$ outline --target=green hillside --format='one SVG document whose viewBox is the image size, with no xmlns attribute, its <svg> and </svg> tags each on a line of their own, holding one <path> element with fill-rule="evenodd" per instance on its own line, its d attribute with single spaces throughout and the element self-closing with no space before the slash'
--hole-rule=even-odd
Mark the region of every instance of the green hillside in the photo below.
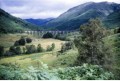
<svg viewBox="0 0 120 81">
<path fill-rule="evenodd" d="M 27 22 L 28 21 L 23 20 L 19 18 L 17 18 L 13 16 L 1 9 L 0 10 L 0 33 L 9 33 L 18 32 L 26 30 L 40 30 L 41 28 L 37 26 Z"/>
</svg>

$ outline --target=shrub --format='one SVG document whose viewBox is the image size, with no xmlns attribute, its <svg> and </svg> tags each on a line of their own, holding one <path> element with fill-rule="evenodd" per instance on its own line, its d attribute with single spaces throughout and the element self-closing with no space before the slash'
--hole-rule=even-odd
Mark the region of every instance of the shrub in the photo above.
<svg viewBox="0 0 120 81">
<path fill-rule="evenodd" d="M 113 76 L 114 75 L 110 72 L 105 71 L 105 70 L 97 65 L 91 65 L 85 64 L 82 66 L 73 67 L 61 68 L 50 70 L 48 68 L 46 64 L 42 64 L 42 67 L 40 69 L 36 69 L 33 67 L 32 66 L 27 69 L 28 70 L 23 70 L 18 67 L 15 65 L 10 65 L 12 64 L 7 65 L 3 64 L 5 65 L 0 65 L 0 79 L 3 80 L 109 80 L 114 79 Z"/>
<path fill-rule="evenodd" d="M 37 52 L 43 52 L 44 50 L 41 46 L 41 44 L 38 44 L 37 48 Z"/>
<path fill-rule="evenodd" d="M 18 54 L 22 54 L 22 51 L 20 47 L 16 47 L 15 51 L 17 55 Z"/>
<path fill-rule="evenodd" d="M 5 56 L 10 56 L 14 55 L 14 53 L 9 51 L 6 51 L 4 55 Z"/>
<path fill-rule="evenodd" d="M 63 44 L 62 45 L 60 52 L 62 53 L 73 48 L 74 44 L 71 42 L 67 42 Z"/>
<path fill-rule="evenodd" d="M 23 47 L 23 54 L 26 53 L 26 49 L 27 48 Z"/>
<path fill-rule="evenodd" d="M 55 45 L 56 44 L 52 43 L 51 48 L 53 51 L 55 49 Z"/>
<path fill-rule="evenodd" d="M 26 38 L 26 42 L 29 43 L 33 42 L 32 41 L 32 39 L 30 38 Z"/>
<path fill-rule="evenodd" d="M 47 46 L 47 50 L 45 51 L 53 51 L 55 47 L 55 44 L 53 42 L 50 47 L 50 45 Z"/>
<path fill-rule="evenodd" d="M 9 49 L 9 52 L 13 54 L 11 55 L 15 55 L 16 54 L 16 50 L 15 46 L 11 46 Z"/>
<path fill-rule="evenodd" d="M 19 46 L 19 41 L 15 41 L 14 46 Z"/>
<path fill-rule="evenodd" d="M 23 47 L 26 43 L 26 39 L 25 38 L 21 38 L 19 41 L 19 45 L 23 45 Z"/>
<path fill-rule="evenodd" d="M 27 52 L 26 50 L 26 53 L 31 54 L 32 53 L 36 53 L 37 51 L 35 45 L 27 45 L 26 48 Z"/>
<path fill-rule="evenodd" d="M 4 47 L 2 46 L 0 46 L 0 56 L 3 56 L 4 52 Z"/>
<path fill-rule="evenodd" d="M 50 45 L 48 45 L 46 51 L 52 51 L 52 49 Z"/>
<path fill-rule="evenodd" d="M 113 79 L 113 74 L 110 72 L 106 72 L 108 71 L 103 70 L 103 68 L 102 68 L 97 65 L 93 65 L 83 64 L 83 66 L 74 67 L 60 68 L 57 70 L 58 75 L 57 76 L 61 78 L 63 80 L 108 80 Z"/>
<path fill-rule="evenodd" d="M 53 38 L 53 37 L 52 33 L 46 32 L 48 33 L 44 34 L 42 38 Z"/>
<path fill-rule="evenodd" d="M 68 41 L 67 40 L 67 39 L 65 35 L 63 35 L 57 34 L 55 37 L 55 39 L 64 40 Z"/>
</svg>

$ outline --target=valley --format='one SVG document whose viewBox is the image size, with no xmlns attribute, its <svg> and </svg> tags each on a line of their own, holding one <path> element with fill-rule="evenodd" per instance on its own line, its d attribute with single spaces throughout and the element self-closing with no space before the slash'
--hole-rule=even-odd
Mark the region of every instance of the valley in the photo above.
<svg viewBox="0 0 120 81">
<path fill-rule="evenodd" d="M 30 7 L 26 7 L 24 12 L 24 7 L 19 4 L 20 10 L 16 10 L 19 7 L 14 3 L 15 7 L 10 9 L 11 11 L 4 9 L 4 7 L 0 8 L 0 80 L 119 80 L 120 78 L 120 25 L 119 20 L 120 22 L 120 4 L 112 2 L 87 2 L 71 8 L 66 11 L 55 18 L 55 14 L 56 16 L 59 12 L 58 5 L 57 3 L 57 7 L 49 7 L 55 9 L 55 12 L 51 14 L 52 10 L 48 8 L 47 13 L 43 12 L 45 8 L 42 8 L 43 5 L 38 6 L 38 4 L 35 0 L 36 4 L 31 11 L 26 11 Z M 35 4 L 30 1 L 28 5 Z M 16 12 L 17 13 L 13 13 L 13 12 L 15 8 Z M 16 16 L 22 16 L 20 18 Z M 34 11 L 35 6 L 37 7 Z M 22 13 L 19 12 L 22 10 Z M 39 10 L 39 12 L 35 11 Z M 59 7 L 62 8 L 62 6 Z"/>
</svg>

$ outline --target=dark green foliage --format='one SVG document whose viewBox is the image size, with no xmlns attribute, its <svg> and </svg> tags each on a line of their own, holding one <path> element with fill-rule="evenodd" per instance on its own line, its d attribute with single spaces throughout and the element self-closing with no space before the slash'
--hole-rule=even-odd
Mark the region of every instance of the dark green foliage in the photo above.
<svg viewBox="0 0 120 81">
<path fill-rule="evenodd" d="M 62 53 L 73 48 L 74 45 L 73 42 L 67 42 L 63 44 L 62 45 L 60 52 Z"/>
<path fill-rule="evenodd" d="M 22 51 L 20 47 L 16 47 L 15 51 L 17 55 L 20 54 L 22 54 Z"/>
<path fill-rule="evenodd" d="M 10 56 L 15 55 L 13 52 L 7 51 L 6 51 L 4 55 L 5 56 Z"/>
<path fill-rule="evenodd" d="M 19 41 L 15 41 L 14 46 L 19 46 Z"/>
<path fill-rule="evenodd" d="M 4 52 L 4 47 L 2 46 L 0 46 L 0 56 L 3 56 Z"/>
<path fill-rule="evenodd" d="M 32 41 L 32 39 L 30 38 L 26 38 L 26 42 L 29 43 L 33 42 Z"/>
<path fill-rule="evenodd" d="M 22 51 L 20 47 L 11 46 L 8 52 L 7 51 L 5 55 L 10 56 L 11 55 L 15 55 L 22 54 Z"/>
<path fill-rule="evenodd" d="M 92 19 L 88 22 L 90 23 L 85 24 L 80 27 L 81 36 L 75 39 L 74 42 L 76 47 L 77 47 L 79 54 L 76 64 L 79 65 L 83 64 L 84 63 L 94 64 L 101 65 L 103 66 L 107 64 L 108 59 L 105 59 L 109 57 L 109 59 L 110 59 L 110 56 L 111 54 L 108 49 L 105 45 L 103 41 L 104 36 L 105 38 L 106 32 L 104 28 L 103 28 L 101 23 L 99 19 Z M 109 62 L 109 66 L 110 64 L 112 62 Z M 112 60 L 110 60 L 108 60 L 110 61 Z"/>
<path fill-rule="evenodd" d="M 114 52 L 115 52 L 114 57 L 114 64 L 113 68 L 115 76 L 116 79 L 120 79 L 120 34 L 118 34 L 115 38 L 114 43 L 115 41 L 114 45 L 114 49 L 115 47 Z"/>
<path fill-rule="evenodd" d="M 23 45 L 23 47 L 26 43 L 26 39 L 25 38 L 21 38 L 19 41 L 19 45 Z"/>
<path fill-rule="evenodd" d="M 32 41 L 32 39 L 27 37 L 28 38 L 24 37 L 21 37 L 19 40 L 15 41 L 14 46 L 19 46 L 20 45 L 24 46 L 26 43 L 31 43 Z"/>
<path fill-rule="evenodd" d="M 43 52 L 44 50 L 41 46 L 41 44 L 38 44 L 37 48 L 37 52 Z"/>
<path fill-rule="evenodd" d="M 36 45 L 27 45 L 26 48 L 27 51 L 26 52 L 27 54 L 36 53 L 37 51 L 36 47 L 34 46 Z"/>
<path fill-rule="evenodd" d="M 67 40 L 65 35 L 63 35 L 57 34 L 55 37 L 55 39 L 63 40 Z"/>
<path fill-rule="evenodd" d="M 52 33 L 47 32 L 47 33 L 43 35 L 43 38 L 53 38 L 53 37 Z"/>
<path fill-rule="evenodd" d="M 13 54 L 11 55 L 15 55 L 16 53 L 16 47 L 14 46 L 12 46 L 9 48 L 9 52 Z"/>
</svg>

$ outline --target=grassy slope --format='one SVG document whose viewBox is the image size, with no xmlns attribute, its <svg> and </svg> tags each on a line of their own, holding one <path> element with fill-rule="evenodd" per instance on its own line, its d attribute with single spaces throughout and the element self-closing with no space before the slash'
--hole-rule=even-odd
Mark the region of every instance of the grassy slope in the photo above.
<svg viewBox="0 0 120 81">
<path fill-rule="evenodd" d="M 31 37 L 33 40 L 33 42 L 29 44 L 26 45 L 30 45 L 32 44 L 38 46 L 36 45 L 41 44 L 41 45 L 45 50 L 47 46 L 53 44 L 51 43 L 55 43 L 55 47 L 54 51 L 50 52 L 46 52 L 33 54 L 25 55 L 13 56 L 0 59 L 0 64 L 4 64 L 9 63 L 16 64 L 16 63 L 22 67 L 23 68 L 25 68 L 29 66 L 35 66 L 35 67 L 39 65 L 37 64 L 41 62 L 39 61 L 41 61 L 47 64 L 52 67 L 54 67 L 53 61 L 56 61 L 58 59 L 56 53 L 57 55 L 57 50 L 58 52 L 61 48 L 61 43 L 62 43 L 66 42 L 64 41 L 53 39 L 36 39 L 36 38 L 32 36 L 28 36 Z M 8 50 L 10 46 L 12 46 L 16 40 L 20 39 L 21 36 L 27 36 L 24 34 L 3 34 L 5 35 L 1 35 L 0 40 L 0 45 L 2 45 L 6 47 L 6 50 Z"/>
</svg>

